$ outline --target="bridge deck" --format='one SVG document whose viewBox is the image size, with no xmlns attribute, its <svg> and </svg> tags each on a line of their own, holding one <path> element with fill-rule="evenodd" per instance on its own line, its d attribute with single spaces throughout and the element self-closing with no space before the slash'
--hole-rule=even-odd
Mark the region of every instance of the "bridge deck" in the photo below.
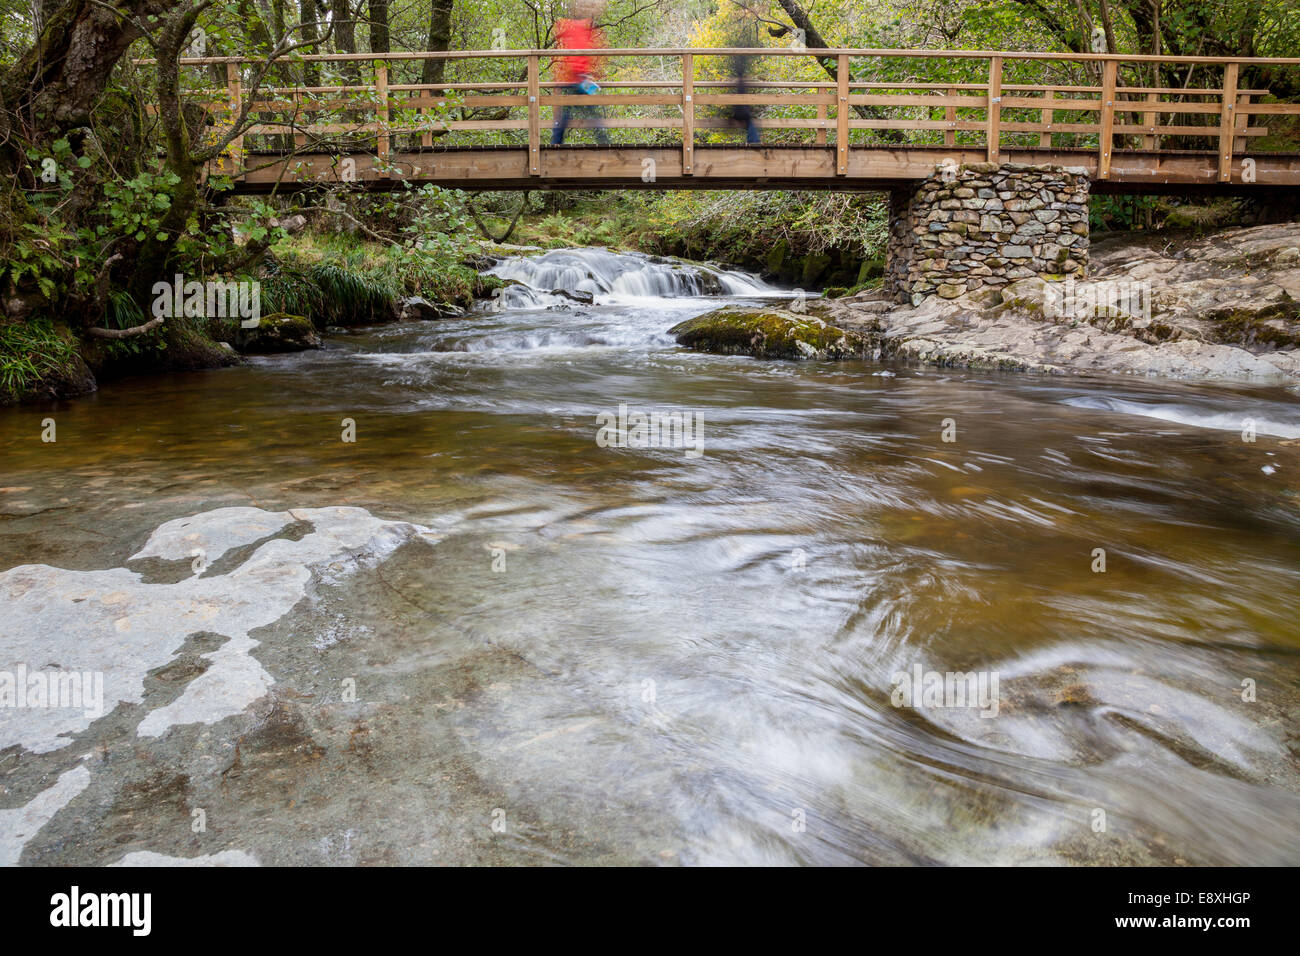
<svg viewBox="0 0 1300 956">
<path fill-rule="evenodd" d="M 846 173 L 836 174 L 837 153 L 833 146 L 751 146 L 697 145 L 691 175 L 684 175 L 680 148 L 630 145 L 541 147 L 540 173 L 529 174 L 529 148 L 504 146 L 443 148 L 393 151 L 383 164 L 370 152 L 284 154 L 265 150 L 247 154 L 245 172 L 234 183 L 238 192 L 292 191 L 325 182 L 354 182 L 361 187 L 380 190 L 427 183 L 466 190 L 595 189 L 788 189 L 885 190 L 927 178 L 939 162 L 974 163 L 986 161 L 986 149 L 925 146 L 878 148 L 853 146 L 848 152 Z M 1093 192 L 1242 193 L 1300 188 L 1300 153 L 1268 153 L 1236 158 L 1231 181 L 1220 181 L 1218 154 L 1206 151 L 1115 151 L 1108 180 L 1097 179 L 1097 155 L 1090 149 L 1003 149 L 1001 162 L 1082 167 L 1093 177 Z M 1241 159 L 1254 162 L 1253 183 L 1242 183 Z"/>
</svg>

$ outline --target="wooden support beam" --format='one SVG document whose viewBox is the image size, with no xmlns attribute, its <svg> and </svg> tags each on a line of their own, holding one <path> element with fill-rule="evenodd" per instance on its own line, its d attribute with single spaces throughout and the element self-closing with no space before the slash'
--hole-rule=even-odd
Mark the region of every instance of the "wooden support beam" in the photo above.
<svg viewBox="0 0 1300 956">
<path fill-rule="evenodd" d="M 837 98 L 836 102 L 837 120 L 836 145 L 836 175 L 847 176 L 848 166 L 849 128 L 849 58 L 847 54 L 840 54 L 837 59 Z"/>
<path fill-rule="evenodd" d="M 1040 148 L 1050 149 L 1052 145 L 1052 135 L 1050 130 L 1054 120 L 1054 110 L 1051 106 L 1043 108 L 1040 112 L 1040 122 L 1049 129 L 1039 134 L 1039 144 Z M 1044 99 L 1051 101 L 1055 96 L 1055 91 L 1049 89 L 1044 95 Z"/>
<path fill-rule="evenodd" d="M 681 105 L 683 121 L 682 128 L 682 171 L 685 176 L 693 175 L 694 161 L 694 133 L 695 129 L 694 98 L 694 69 L 693 54 L 685 53 L 681 57 L 682 67 L 682 84 Z"/>
<path fill-rule="evenodd" d="M 955 135 L 957 114 L 955 105 L 949 105 L 945 107 L 944 121 L 947 125 L 943 135 L 943 143 L 945 146 L 952 147 L 956 145 L 956 139 Z M 950 97 L 956 96 L 958 92 L 956 88 L 949 87 L 946 94 Z"/>
<path fill-rule="evenodd" d="M 1098 178 L 1104 180 L 1110 177 L 1115 119 L 1115 92 L 1117 72 L 1117 61 L 1110 59 L 1105 61 L 1103 68 L 1101 107 L 1101 126 L 1099 136 L 1098 159 Z"/>
<path fill-rule="evenodd" d="M 386 62 L 378 61 L 375 65 L 375 79 L 377 102 L 376 116 L 377 132 L 377 157 L 381 165 L 387 164 L 390 153 L 391 142 L 388 126 L 390 115 L 389 109 L 388 74 Z"/>
<path fill-rule="evenodd" d="M 826 102 L 818 103 L 816 115 L 820 125 L 816 130 L 815 137 L 815 143 L 819 145 L 823 145 L 827 144 L 827 133 L 826 124 L 828 117 L 828 107 Z"/>
<path fill-rule="evenodd" d="M 227 63 L 226 68 L 228 97 L 234 119 L 238 121 L 242 108 L 242 85 L 239 64 L 235 63 Z M 229 147 L 230 153 L 231 173 L 237 175 L 243 164 L 243 135 L 233 139 Z"/>
<path fill-rule="evenodd" d="M 990 58 L 989 79 L 986 108 L 987 114 L 986 147 L 987 161 L 995 163 L 1000 162 L 1001 105 L 1003 57 L 994 55 Z"/>
<path fill-rule="evenodd" d="M 1226 65 L 1224 73 L 1224 83 L 1221 102 L 1219 132 L 1219 181 L 1228 182 L 1231 178 L 1233 141 L 1236 124 L 1234 115 L 1236 106 L 1239 65 L 1234 62 Z"/>
<path fill-rule="evenodd" d="M 302 101 L 301 94 L 295 92 L 293 99 L 293 122 L 295 127 L 294 136 L 294 142 L 295 148 L 300 150 L 305 148 L 307 139 L 305 131 L 299 127 L 304 126 L 305 117 L 302 110 Z"/>
<path fill-rule="evenodd" d="M 530 55 L 527 61 L 528 103 L 528 119 L 527 117 L 529 170 L 531 176 L 541 175 L 540 152 L 540 56 Z"/>
<path fill-rule="evenodd" d="M 1153 130 L 1158 124 L 1159 113 L 1154 111 L 1143 112 L 1143 125 Z M 1154 150 L 1158 148 L 1158 138 L 1152 131 L 1142 137 L 1143 149 Z M 1145 95 L 1146 103 L 1157 103 L 1159 94 L 1154 92 L 1150 92 Z"/>
<path fill-rule="evenodd" d="M 1237 106 L 1234 125 L 1237 133 L 1233 141 L 1233 154 L 1240 154 L 1245 152 L 1247 141 L 1244 134 L 1250 114 L 1249 110 L 1251 97 L 1248 93 L 1244 94 L 1239 92 L 1237 102 Z"/>
</svg>

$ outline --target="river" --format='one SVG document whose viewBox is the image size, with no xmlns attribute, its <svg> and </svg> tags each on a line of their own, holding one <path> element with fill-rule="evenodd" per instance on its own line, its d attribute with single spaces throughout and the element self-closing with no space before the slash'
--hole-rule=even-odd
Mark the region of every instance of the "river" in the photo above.
<svg viewBox="0 0 1300 956">
<path fill-rule="evenodd" d="M 842 864 L 1300 864 L 1300 773 L 1295 726 L 1300 696 L 1300 393 L 1288 387 L 976 372 L 867 363 L 774 363 L 685 352 L 665 330 L 719 303 L 777 295 L 752 277 L 582 249 L 500 264 L 498 274 L 522 281 L 472 316 L 337 332 L 320 351 L 254 359 L 241 368 L 119 381 L 75 402 L 0 410 L 0 668 L 103 674 L 103 712 L 0 705 L 0 862 L 64 864 L 187 858 L 270 864 L 461 863 Z M 697 429 L 679 447 L 620 447 L 616 427 L 619 411 L 680 415 Z M 899 699 L 916 674 L 971 675 L 972 698 Z"/>
</svg>

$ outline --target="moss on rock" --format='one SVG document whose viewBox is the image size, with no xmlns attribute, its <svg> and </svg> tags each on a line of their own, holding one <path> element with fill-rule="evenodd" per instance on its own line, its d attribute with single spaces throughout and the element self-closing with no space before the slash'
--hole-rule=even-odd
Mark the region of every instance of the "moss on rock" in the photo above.
<svg viewBox="0 0 1300 956">
<path fill-rule="evenodd" d="M 284 313 L 275 313 L 261 318 L 255 327 L 248 328 L 236 323 L 230 343 L 242 353 L 276 353 L 320 348 L 322 343 L 311 319 L 304 316 Z"/>
<path fill-rule="evenodd" d="M 833 326 L 814 316 L 781 309 L 756 310 L 748 307 L 728 306 L 680 323 L 669 330 L 679 344 L 695 350 L 723 354 L 742 354 L 767 359 L 839 359 L 860 357 L 871 350 L 873 343 L 866 335 Z"/>
<path fill-rule="evenodd" d="M 1214 323 L 1212 329 L 1212 340 L 1220 343 L 1236 345 L 1252 350 L 1265 350 L 1277 348 L 1292 348 L 1300 346 L 1300 302 L 1282 302 L 1268 305 L 1258 309 L 1236 308 L 1218 310 L 1209 314 L 1208 318 Z"/>
</svg>

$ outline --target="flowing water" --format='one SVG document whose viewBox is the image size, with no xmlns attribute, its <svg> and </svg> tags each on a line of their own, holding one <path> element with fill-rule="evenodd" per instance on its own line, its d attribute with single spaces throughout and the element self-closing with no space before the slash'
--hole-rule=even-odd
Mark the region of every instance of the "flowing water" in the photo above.
<svg viewBox="0 0 1300 956">
<path fill-rule="evenodd" d="M 114 382 L 86 400 L 0 411 L 0 667 L 104 673 L 104 715 L 0 706 L 0 862 L 61 863 L 197 857 L 270 863 L 1300 863 L 1300 775 L 1296 731 L 1300 666 L 1300 393 L 1281 387 L 998 374 L 849 363 L 769 363 L 684 352 L 665 333 L 674 323 L 724 302 L 777 294 L 750 277 L 588 249 L 500 263 L 497 274 L 519 281 L 473 316 L 336 333 L 320 352 L 255 359 L 243 368 Z M 677 413 L 696 430 L 675 446 L 619 447 L 619 405 L 625 414 Z M 972 699 L 900 692 L 916 674 L 971 674 Z"/>
</svg>

